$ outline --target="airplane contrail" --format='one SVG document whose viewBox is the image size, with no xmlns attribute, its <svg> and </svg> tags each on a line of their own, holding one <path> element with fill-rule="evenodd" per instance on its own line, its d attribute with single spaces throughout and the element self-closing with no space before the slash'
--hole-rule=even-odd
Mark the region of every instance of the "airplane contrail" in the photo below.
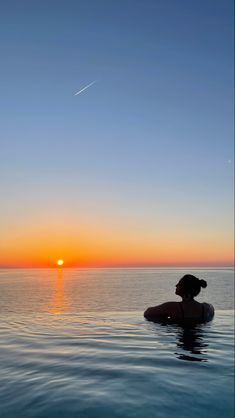
<svg viewBox="0 0 235 418">
<path fill-rule="evenodd" d="M 78 95 L 87 89 L 91 86 L 96 83 L 96 80 L 92 82 L 80 90 L 74 94 L 74 96 Z"/>
</svg>

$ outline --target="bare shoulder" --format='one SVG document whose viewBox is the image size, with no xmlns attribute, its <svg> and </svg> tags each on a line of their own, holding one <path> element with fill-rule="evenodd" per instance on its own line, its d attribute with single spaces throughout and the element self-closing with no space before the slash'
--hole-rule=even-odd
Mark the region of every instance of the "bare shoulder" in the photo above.
<svg viewBox="0 0 235 418">
<path fill-rule="evenodd" d="M 205 302 L 204 301 L 202 305 L 204 306 L 205 317 L 206 321 L 209 321 L 213 319 L 215 311 L 213 305 Z"/>
<path fill-rule="evenodd" d="M 165 317 L 166 316 L 171 315 L 173 310 L 177 309 L 176 307 L 178 304 L 178 302 L 166 302 L 164 303 L 153 307 L 149 307 L 144 313 L 145 318 L 150 319 L 161 317 Z"/>
</svg>

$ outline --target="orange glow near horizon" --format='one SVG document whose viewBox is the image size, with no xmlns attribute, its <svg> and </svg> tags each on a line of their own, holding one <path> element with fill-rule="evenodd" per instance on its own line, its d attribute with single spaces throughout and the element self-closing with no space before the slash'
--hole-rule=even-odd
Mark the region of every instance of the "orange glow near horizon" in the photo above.
<svg viewBox="0 0 235 418">
<path fill-rule="evenodd" d="M 0 267 L 45 268 L 55 267 L 56 253 L 61 252 L 66 259 L 66 267 L 62 259 L 56 263 L 59 268 L 91 267 L 107 267 L 170 266 L 233 266 L 233 254 L 218 244 L 210 243 L 200 246 L 196 243 L 191 243 L 188 247 L 184 244 L 178 245 L 169 244 L 161 245 L 157 243 L 150 242 L 136 243 L 116 242 L 115 245 L 106 243 L 99 244 L 91 243 L 90 247 L 87 245 L 71 245 L 71 247 L 64 246 L 59 249 L 55 246 L 51 245 L 43 246 L 37 244 L 27 247 L 14 249 L 0 256 Z"/>
<path fill-rule="evenodd" d="M 16 225 L 10 230 L 6 231 L 4 239 L 0 244 L 0 268 L 53 268 L 62 266 L 59 262 L 58 254 L 63 254 L 63 268 L 88 267 L 119 267 L 202 266 L 233 266 L 234 260 L 234 249 L 233 236 L 230 231 L 221 232 L 218 239 L 217 232 L 213 230 L 193 230 L 186 227 L 172 227 L 155 229 L 147 228 L 131 228 L 129 224 L 119 225 L 111 225 L 108 221 L 98 225 L 94 222 L 79 224 L 75 219 L 71 219 L 69 224 L 61 225 L 60 219 L 54 224 L 45 219 L 37 224 L 26 223 L 20 226 Z"/>
</svg>

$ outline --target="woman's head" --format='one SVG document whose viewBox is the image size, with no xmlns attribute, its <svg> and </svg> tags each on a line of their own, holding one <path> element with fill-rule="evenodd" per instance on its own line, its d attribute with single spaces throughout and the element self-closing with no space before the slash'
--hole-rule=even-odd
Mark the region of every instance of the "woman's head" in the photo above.
<svg viewBox="0 0 235 418">
<path fill-rule="evenodd" d="M 192 275 L 188 274 L 184 276 L 180 279 L 180 280 L 176 286 L 176 290 L 175 293 L 181 297 L 190 298 L 188 299 L 193 298 L 199 294 L 201 289 L 201 288 L 205 288 L 207 287 L 207 283 L 205 280 L 201 279 L 201 280 L 194 276 Z"/>
</svg>

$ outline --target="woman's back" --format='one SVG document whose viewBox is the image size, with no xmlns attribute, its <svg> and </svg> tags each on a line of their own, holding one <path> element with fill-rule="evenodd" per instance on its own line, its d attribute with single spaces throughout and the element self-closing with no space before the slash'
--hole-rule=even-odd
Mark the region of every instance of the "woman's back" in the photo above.
<svg viewBox="0 0 235 418">
<path fill-rule="evenodd" d="M 213 318 L 214 314 L 214 310 L 211 304 L 205 303 L 201 303 L 194 301 L 171 302 L 167 302 L 155 307 L 150 307 L 145 311 L 144 315 L 147 319 L 154 320 L 169 320 L 179 322 L 208 322 Z"/>
<path fill-rule="evenodd" d="M 214 314 L 214 310 L 212 306 L 212 305 L 205 303 L 206 302 L 200 303 L 194 300 L 193 301 L 187 302 L 186 301 L 178 302 L 178 306 L 179 306 L 181 313 L 180 311 L 182 321 L 186 321 L 184 320 L 191 321 L 189 320 L 200 322 L 205 322 L 209 321 L 213 318 Z"/>
<path fill-rule="evenodd" d="M 144 313 L 145 317 L 150 320 L 166 320 L 178 322 L 190 322 L 194 323 L 207 322 L 212 320 L 214 315 L 214 310 L 213 306 L 205 302 L 201 303 L 193 299 L 198 295 L 201 287 L 206 287 L 207 283 L 203 280 L 200 280 L 194 276 L 190 275 L 186 275 L 177 283 L 175 293 L 183 298 L 181 302 L 167 302 L 157 306 L 148 308 Z"/>
</svg>

